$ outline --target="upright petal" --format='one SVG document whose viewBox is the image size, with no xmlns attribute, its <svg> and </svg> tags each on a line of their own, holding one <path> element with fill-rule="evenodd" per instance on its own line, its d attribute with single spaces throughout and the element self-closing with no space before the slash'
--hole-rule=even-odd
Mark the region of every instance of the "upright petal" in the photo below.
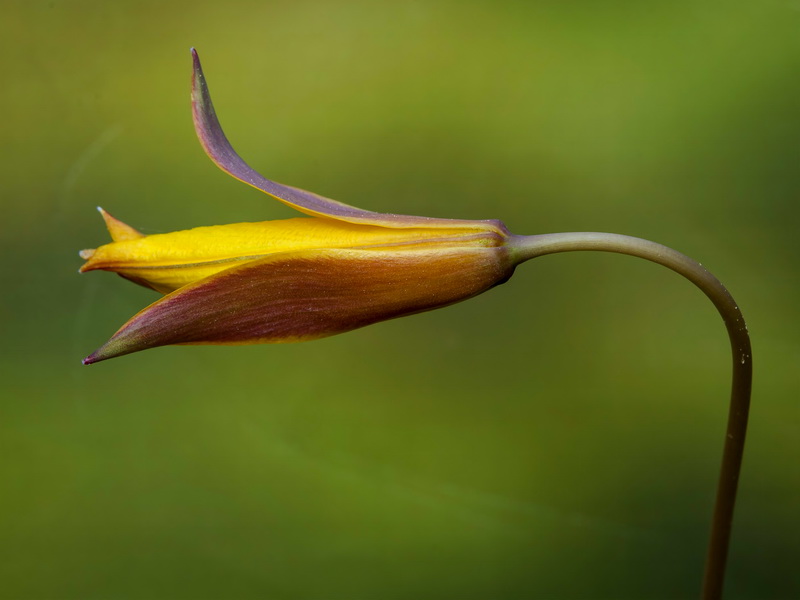
<svg viewBox="0 0 800 600">
<path fill-rule="evenodd" d="M 240 344 L 294 342 L 330 336 L 381 321 L 442 307 L 474 296 L 506 280 L 514 270 L 505 247 L 452 248 L 396 249 L 318 249 L 272 255 L 219 273 L 175 291 L 141 311 L 129 321 L 103 346 L 83 361 L 87 364 L 154 347 L 175 344 Z"/>
<path fill-rule="evenodd" d="M 202 147 L 217 166 L 230 175 L 268 194 L 293 208 L 309 215 L 334 219 L 355 223 L 371 224 L 395 228 L 414 227 L 461 228 L 468 224 L 493 229 L 498 232 L 508 233 L 499 221 L 469 221 L 380 213 L 361 209 L 297 188 L 281 184 L 265 178 L 253 169 L 235 152 L 223 131 L 216 114 L 197 52 L 192 47 L 193 67 L 192 94 L 192 109 L 194 125 Z"/>
</svg>

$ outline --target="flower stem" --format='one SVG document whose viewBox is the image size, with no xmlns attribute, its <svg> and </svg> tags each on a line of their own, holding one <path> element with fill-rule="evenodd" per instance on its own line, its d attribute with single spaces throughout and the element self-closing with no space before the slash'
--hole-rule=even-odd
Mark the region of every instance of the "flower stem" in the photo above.
<svg viewBox="0 0 800 600">
<path fill-rule="evenodd" d="M 513 256 L 519 263 L 542 255 L 573 251 L 599 251 L 619 253 L 639 257 L 667 267 L 688 279 L 704 292 L 718 310 L 728 331 L 733 357 L 732 389 L 727 428 L 705 569 L 702 596 L 703 600 L 717 600 L 721 598 L 737 488 L 745 441 L 752 382 L 752 356 L 750 340 L 746 325 L 737 304 L 722 283 L 698 262 L 670 248 L 648 240 L 616 234 L 588 232 L 572 232 L 527 236 L 513 236 L 509 244 Z"/>
</svg>

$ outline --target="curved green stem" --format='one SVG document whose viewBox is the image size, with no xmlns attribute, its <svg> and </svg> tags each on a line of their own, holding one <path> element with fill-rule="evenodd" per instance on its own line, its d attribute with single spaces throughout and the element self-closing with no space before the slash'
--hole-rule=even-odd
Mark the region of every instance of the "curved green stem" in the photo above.
<svg viewBox="0 0 800 600">
<path fill-rule="evenodd" d="M 737 304 L 723 285 L 698 262 L 668 247 L 643 239 L 616 234 L 587 232 L 572 232 L 527 236 L 513 236 L 509 244 L 512 254 L 519 263 L 542 255 L 572 251 L 605 251 L 636 256 L 663 265 L 688 279 L 704 292 L 718 310 L 728 331 L 733 357 L 733 372 L 731 398 L 724 448 L 705 569 L 702 598 L 706 600 L 717 600 L 721 598 L 737 488 L 745 441 L 752 381 L 752 352 L 747 328 Z"/>
</svg>

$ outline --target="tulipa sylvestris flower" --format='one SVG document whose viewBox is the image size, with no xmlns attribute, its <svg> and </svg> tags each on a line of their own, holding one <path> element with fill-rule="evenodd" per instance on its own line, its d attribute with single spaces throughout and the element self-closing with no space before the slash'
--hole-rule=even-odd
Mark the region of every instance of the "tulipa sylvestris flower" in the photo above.
<svg viewBox="0 0 800 600">
<path fill-rule="evenodd" d="M 266 179 L 249 167 L 235 152 L 222 131 L 214 110 L 197 53 L 193 50 L 192 111 L 196 131 L 206 153 L 222 170 L 311 217 L 205 227 L 165 234 L 144 235 L 100 209 L 113 243 L 79 253 L 86 261 L 80 271 L 107 270 L 166 295 L 131 318 L 105 344 L 83 361 L 85 365 L 153 347 L 174 344 L 240 344 L 294 342 L 334 335 L 377 322 L 442 307 L 475 296 L 507 280 L 516 266 L 508 242 L 512 237 L 501 222 L 442 219 L 370 212 Z"/>
</svg>

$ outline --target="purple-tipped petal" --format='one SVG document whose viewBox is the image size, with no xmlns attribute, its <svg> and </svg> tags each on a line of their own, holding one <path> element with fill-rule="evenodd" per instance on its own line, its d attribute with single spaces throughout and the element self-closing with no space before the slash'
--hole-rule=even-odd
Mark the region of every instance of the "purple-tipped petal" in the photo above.
<svg viewBox="0 0 800 600">
<path fill-rule="evenodd" d="M 192 91 L 192 109 L 194 125 L 202 147 L 217 166 L 230 175 L 270 195 L 284 203 L 306 214 L 357 223 L 364 223 L 396 228 L 425 226 L 446 228 L 463 226 L 466 221 L 381 213 L 361 209 L 297 188 L 281 184 L 265 178 L 254 170 L 235 152 L 223 131 L 215 112 L 201 64 L 196 50 L 192 47 L 193 68 Z M 497 223 L 490 221 L 474 222 L 484 226 L 497 227 Z"/>
<path fill-rule="evenodd" d="M 270 256 L 217 274 L 173 292 L 138 313 L 104 345 L 83 361 L 88 364 L 154 347 L 175 344 L 238 344 L 294 342 L 330 336 L 381 321 L 445 306 L 474 296 L 506 280 L 514 270 L 505 247 L 473 247 L 412 250 L 344 250 L 318 249 Z"/>
</svg>

